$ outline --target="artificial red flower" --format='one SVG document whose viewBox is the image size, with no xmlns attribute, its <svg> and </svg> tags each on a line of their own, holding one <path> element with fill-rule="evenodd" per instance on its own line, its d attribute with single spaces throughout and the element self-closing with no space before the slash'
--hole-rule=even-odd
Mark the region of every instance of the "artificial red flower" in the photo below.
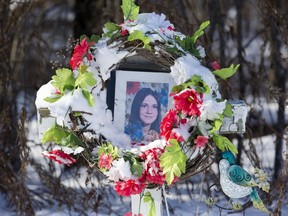
<svg viewBox="0 0 288 216">
<path fill-rule="evenodd" d="M 48 151 L 42 152 L 42 156 L 43 155 L 48 158 L 57 162 L 60 164 L 65 164 L 69 166 L 74 163 L 76 162 L 76 160 L 68 154 L 67 154 L 64 152 L 60 150 L 52 150 L 54 151 L 46 152 Z"/>
<path fill-rule="evenodd" d="M 173 128 L 176 127 L 177 123 L 179 118 L 178 119 L 177 112 L 179 111 L 175 110 L 172 109 L 168 111 L 165 116 L 162 120 L 161 124 L 160 125 L 160 136 L 164 136 L 166 141 L 168 141 L 170 138 L 171 133 Z"/>
<path fill-rule="evenodd" d="M 139 179 L 145 179 L 150 183 L 154 183 L 159 185 L 163 185 L 165 182 L 165 174 L 163 174 L 163 171 L 161 167 L 160 166 L 160 158 L 164 151 L 164 149 L 157 148 L 153 148 L 147 150 L 138 156 L 144 160 L 144 171 L 142 177 Z"/>
<path fill-rule="evenodd" d="M 111 166 L 113 159 L 111 155 L 112 154 L 106 154 L 102 153 L 99 158 L 99 165 L 98 163 L 99 168 L 103 168 L 107 170 L 108 170 L 112 167 Z"/>
<path fill-rule="evenodd" d="M 125 30 L 122 26 L 121 31 L 121 36 L 125 36 L 129 34 L 129 32 L 126 28 Z"/>
<path fill-rule="evenodd" d="M 176 109 L 180 110 L 185 114 L 189 115 L 190 116 L 196 116 L 196 117 L 201 115 L 200 109 L 200 105 L 201 107 L 203 101 L 202 98 L 202 94 L 198 94 L 195 89 L 186 89 L 175 95 L 174 96 L 174 104 Z"/>
<path fill-rule="evenodd" d="M 208 137 L 204 136 L 198 135 L 196 139 L 194 139 L 194 143 L 195 143 L 197 147 L 205 147 L 205 146 L 208 142 Z"/>
<path fill-rule="evenodd" d="M 136 180 L 128 179 L 130 180 L 124 181 L 115 182 L 114 188 L 117 193 L 122 196 L 129 196 L 137 194 L 140 194 L 145 187 L 146 186 L 145 184 L 140 182 Z"/>
<path fill-rule="evenodd" d="M 129 34 L 129 31 L 124 27 L 124 23 L 122 23 L 120 24 L 121 28 L 121 36 L 125 36 Z M 128 22 L 133 22 L 133 20 L 127 20 L 129 21 L 125 21 Z"/>
<path fill-rule="evenodd" d="M 74 47 L 73 55 L 72 56 L 70 61 L 70 65 L 73 70 L 80 66 L 84 57 L 87 56 L 88 60 L 92 60 L 92 56 L 89 52 L 90 47 L 94 44 L 94 42 L 90 42 L 90 43 L 87 42 L 87 38 L 84 38 L 81 42 Z"/>
<path fill-rule="evenodd" d="M 220 70 L 221 68 L 220 64 L 216 61 L 213 61 L 211 64 L 212 69 L 216 70 Z"/>
</svg>

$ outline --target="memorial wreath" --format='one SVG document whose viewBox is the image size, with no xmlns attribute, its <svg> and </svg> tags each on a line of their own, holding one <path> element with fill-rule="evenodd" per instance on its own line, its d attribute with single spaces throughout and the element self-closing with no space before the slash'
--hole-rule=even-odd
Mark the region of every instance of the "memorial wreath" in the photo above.
<svg viewBox="0 0 288 216">
<path fill-rule="evenodd" d="M 82 36 L 74 49 L 70 63 L 70 68 L 58 68 L 51 81 L 41 87 L 38 92 L 36 102 L 37 109 L 45 108 L 49 110 L 50 116 L 56 118 L 56 124 L 51 126 L 44 134 L 41 143 L 53 143 L 54 148 L 50 151 L 44 151 L 43 155 L 62 164 L 70 165 L 76 162 L 77 158 L 82 156 L 90 166 L 100 171 L 114 184 L 114 188 L 119 195 L 128 196 L 141 193 L 144 188 L 154 188 L 175 183 L 198 173 L 208 168 L 214 160 L 216 152 L 230 151 L 236 155 L 237 149 L 229 139 L 218 133 L 224 117 L 232 116 L 233 112 L 232 108 L 228 101 L 221 98 L 217 79 L 226 79 L 233 75 L 239 66 L 232 65 L 228 68 L 222 68 L 215 62 L 208 67 L 202 66 L 202 60 L 205 56 L 204 48 L 198 45 L 197 39 L 204 34 L 205 28 L 209 25 L 209 21 L 203 22 L 193 36 L 187 36 L 177 31 L 172 23 L 166 19 L 165 15 L 152 13 L 139 13 L 139 7 L 131 0 L 124 0 L 121 7 L 124 14 L 124 22 L 120 24 L 106 23 L 104 27 L 102 36 Z M 169 70 L 176 83 L 170 94 L 174 107 L 168 111 L 162 120 L 160 127 L 160 138 L 147 143 L 132 145 L 130 137 L 115 127 L 113 120 L 113 113 L 108 109 L 106 101 L 106 87 L 112 71 L 125 59 L 135 55 L 139 55 Z"/>
</svg>

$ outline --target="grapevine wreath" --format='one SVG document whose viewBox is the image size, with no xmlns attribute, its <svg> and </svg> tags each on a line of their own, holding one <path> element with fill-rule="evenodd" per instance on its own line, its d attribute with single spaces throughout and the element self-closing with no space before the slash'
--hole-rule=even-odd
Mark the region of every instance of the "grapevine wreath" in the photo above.
<svg viewBox="0 0 288 216">
<path fill-rule="evenodd" d="M 70 63 L 70 68 L 59 68 L 49 82 L 41 87 L 37 93 L 36 105 L 38 110 L 45 108 L 49 110 L 50 116 L 56 118 L 56 124 L 51 126 L 44 134 L 41 143 L 53 143 L 53 151 L 43 151 L 43 155 L 62 164 L 70 165 L 75 163 L 78 157 L 83 157 L 88 163 L 90 167 L 94 167 L 105 175 L 114 184 L 114 188 L 119 195 L 128 196 L 142 193 L 144 188 L 154 188 L 172 184 L 196 174 L 210 166 L 217 151 L 229 151 L 237 154 L 237 148 L 225 137 L 218 133 L 224 117 L 232 116 L 233 111 L 228 101 L 221 98 L 217 79 L 226 79 L 235 73 L 239 65 L 221 69 L 218 64 L 213 64 L 210 69 L 202 65 L 201 61 L 205 56 L 204 48 L 196 45 L 199 37 L 204 34 L 204 29 L 209 25 L 209 21 L 203 22 L 193 36 L 188 36 L 176 31 L 174 25 L 165 19 L 165 15 L 152 13 L 139 13 L 139 7 L 130 0 L 124 0 L 121 6 L 124 14 L 124 22 L 120 24 L 106 23 L 104 27 L 102 36 L 82 36 L 74 49 Z M 138 145 L 131 145 L 130 137 L 115 127 L 113 120 L 113 112 L 108 109 L 106 101 L 106 85 L 113 71 L 126 59 L 135 55 L 143 57 L 161 66 L 169 71 L 176 84 L 170 93 L 170 97 L 173 102 L 173 108 L 169 110 L 163 118 L 160 127 L 160 139 Z"/>
</svg>

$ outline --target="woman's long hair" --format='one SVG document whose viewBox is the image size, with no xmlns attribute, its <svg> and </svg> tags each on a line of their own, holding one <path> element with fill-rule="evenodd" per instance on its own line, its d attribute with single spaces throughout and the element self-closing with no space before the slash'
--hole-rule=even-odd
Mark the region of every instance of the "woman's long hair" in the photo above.
<svg viewBox="0 0 288 216">
<path fill-rule="evenodd" d="M 134 128 L 135 125 L 141 125 L 141 127 L 143 126 L 140 117 L 140 108 L 142 104 L 142 103 L 147 96 L 150 95 L 154 97 L 157 103 L 157 108 L 158 114 L 156 119 L 151 125 L 150 130 L 154 130 L 158 133 L 160 133 L 161 110 L 161 106 L 158 93 L 149 88 L 141 88 L 136 94 L 132 103 L 131 110 L 131 112 L 127 128 Z M 126 132 L 129 134 L 130 134 L 133 132 L 125 131 Z"/>
</svg>

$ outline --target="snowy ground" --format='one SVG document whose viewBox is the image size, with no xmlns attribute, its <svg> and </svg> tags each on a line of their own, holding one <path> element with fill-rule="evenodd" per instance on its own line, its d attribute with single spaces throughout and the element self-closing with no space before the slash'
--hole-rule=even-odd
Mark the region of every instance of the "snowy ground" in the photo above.
<svg viewBox="0 0 288 216">
<path fill-rule="evenodd" d="M 201 216 L 228 215 L 238 216 L 243 215 L 251 215 L 256 216 L 267 215 L 252 207 L 251 207 L 240 213 L 233 213 L 230 211 L 224 210 L 220 211 L 218 207 L 209 208 L 205 203 L 205 198 L 207 197 L 203 191 L 201 197 L 201 185 L 196 187 L 195 193 L 190 193 L 191 197 L 187 192 L 187 188 L 186 185 L 177 185 L 177 187 L 172 187 L 166 195 L 167 200 L 171 210 L 169 212 L 170 215 L 181 216 L 186 216 L 197 215 Z M 272 136 L 269 136 L 260 138 L 257 141 L 258 155 L 261 160 L 263 168 L 270 169 L 274 162 L 274 142 L 275 138 Z M 117 213 L 109 214 L 110 215 L 123 215 L 127 212 L 131 211 L 130 206 L 130 198 L 121 198 L 114 194 L 106 198 L 111 205 L 110 207 Z M 36 211 L 36 216 L 66 216 L 70 215 L 75 216 L 80 214 L 74 211 L 69 211 L 65 206 L 61 207 L 54 205 L 56 206 L 43 206 L 43 208 Z M 66 186 L 74 188 L 81 187 L 85 188 L 85 172 L 83 169 L 83 175 L 80 176 L 77 182 L 72 178 L 70 174 L 62 176 L 62 183 Z M 29 188 L 41 188 L 41 186 L 38 175 L 32 167 L 28 167 L 28 175 L 30 180 L 26 182 Z M 8 207 L 6 201 L 0 193 L 0 216 L 8 216 L 15 215 L 12 209 Z M 31 151 L 31 156 L 42 163 L 47 165 L 47 161 L 39 154 L 42 150 L 41 145 L 30 144 L 33 145 L 33 151 Z M 28 139 L 33 140 L 37 143 L 37 127 L 37 122 L 32 122 L 30 132 Z M 96 215 L 101 216 L 108 215 L 106 212 L 97 214 L 90 209 L 86 209 L 85 213 L 92 216 Z M 282 215 L 288 215 L 288 203 L 286 202 L 283 208 Z M 60 175 L 63 171 L 63 166 L 57 165 L 57 169 L 56 174 Z M 244 168 L 247 170 L 251 169 L 249 161 L 245 160 Z M 163 205 L 163 216 L 168 215 L 165 209 L 165 205 Z M 217 169 L 217 165 L 215 164 L 212 169 Z M 200 180 L 202 176 L 198 177 L 198 182 L 202 182 Z M 220 205 L 224 206 L 228 203 L 225 202 Z M 35 134 L 32 134 L 34 130 Z"/>
</svg>

